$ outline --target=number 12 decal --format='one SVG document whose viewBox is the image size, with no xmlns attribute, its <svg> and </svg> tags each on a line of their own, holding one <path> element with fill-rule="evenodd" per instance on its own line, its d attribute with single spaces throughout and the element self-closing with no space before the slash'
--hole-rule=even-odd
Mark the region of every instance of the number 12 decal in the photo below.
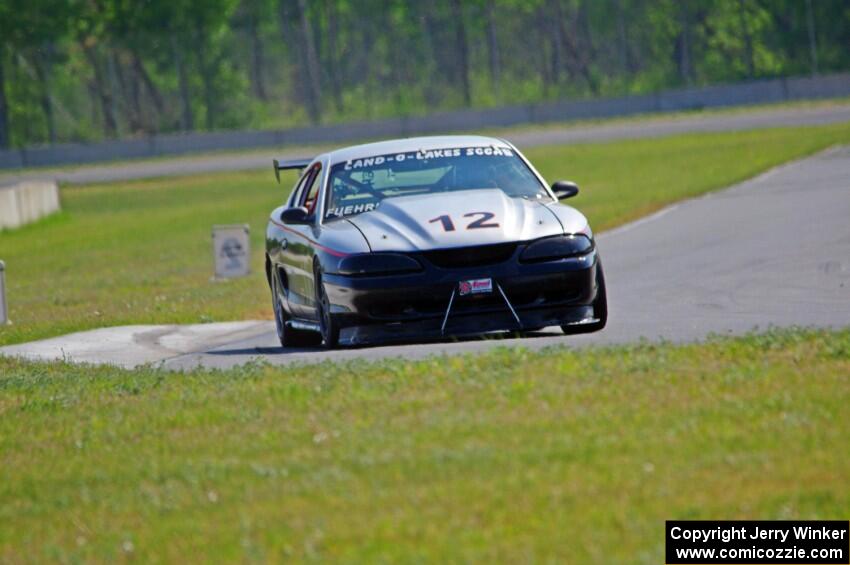
<svg viewBox="0 0 850 565">
<path fill-rule="evenodd" d="M 496 216 L 492 212 L 473 212 L 465 214 L 463 217 L 471 217 L 480 216 L 478 219 L 474 220 L 467 225 L 466 229 L 498 228 L 501 225 L 497 222 L 489 222 Z M 430 223 L 441 222 L 445 232 L 455 231 L 455 227 L 449 215 L 441 215 L 428 221 Z"/>
</svg>

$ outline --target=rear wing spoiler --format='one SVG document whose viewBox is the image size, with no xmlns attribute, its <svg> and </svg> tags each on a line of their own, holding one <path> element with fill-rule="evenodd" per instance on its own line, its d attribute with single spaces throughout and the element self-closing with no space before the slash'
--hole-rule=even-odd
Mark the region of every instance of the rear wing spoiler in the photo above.
<svg viewBox="0 0 850 565">
<path fill-rule="evenodd" d="M 312 159 L 313 158 L 299 158 L 301 159 L 280 160 L 274 159 L 273 164 L 275 177 L 278 183 L 280 183 L 280 170 L 287 170 L 302 169 L 308 166 Z"/>
</svg>

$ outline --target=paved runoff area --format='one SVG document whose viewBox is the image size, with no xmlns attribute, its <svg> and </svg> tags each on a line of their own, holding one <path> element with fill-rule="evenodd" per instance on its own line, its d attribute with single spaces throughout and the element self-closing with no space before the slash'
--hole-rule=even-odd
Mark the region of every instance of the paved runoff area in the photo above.
<svg viewBox="0 0 850 565">
<path fill-rule="evenodd" d="M 524 338 L 493 338 L 328 350 L 317 349 L 281 349 L 271 321 L 253 321 L 180 326 L 134 326 L 101 329 L 30 343 L 0 348 L 0 354 L 39 359 L 64 359 L 77 362 L 106 363 L 129 367 L 149 363 L 169 369 L 187 369 L 199 366 L 225 368 L 259 359 L 274 364 L 396 357 L 416 359 L 433 355 L 477 352 L 500 346 L 544 347 L 631 343 L 639 340 L 698 341 L 712 334 L 731 335 L 772 327 L 844 327 L 850 325 L 850 147 L 842 147 L 780 167 L 731 188 L 669 207 L 651 216 L 603 234 L 596 238 L 606 271 L 610 315 L 607 328 L 596 334 L 566 337 L 555 327 Z"/>
<path fill-rule="evenodd" d="M 509 129 L 502 135 L 522 149 L 536 146 L 602 142 L 623 139 L 648 138 L 690 133 L 737 131 L 762 128 L 823 125 L 835 123 L 850 122 L 850 105 L 842 102 L 823 106 L 762 108 L 727 112 L 691 113 L 668 115 L 647 115 L 605 122 L 575 125 L 565 124 L 548 126 L 534 125 L 532 129 Z M 47 170 L 32 169 L 22 172 L 0 172 L 0 186 L 25 180 L 53 180 L 67 184 L 83 184 L 171 176 L 181 176 L 242 170 L 271 170 L 271 157 L 292 158 L 309 156 L 309 150 L 289 147 L 282 150 L 272 148 L 241 153 L 221 153 L 91 165 L 72 165 L 67 167 Z"/>
</svg>

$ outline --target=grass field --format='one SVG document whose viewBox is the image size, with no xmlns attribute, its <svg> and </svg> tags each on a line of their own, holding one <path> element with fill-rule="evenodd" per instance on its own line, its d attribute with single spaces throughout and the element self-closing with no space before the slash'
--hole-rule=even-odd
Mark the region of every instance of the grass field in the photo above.
<svg viewBox="0 0 850 565">
<path fill-rule="evenodd" d="M 563 348 L 534 352 L 506 348 L 478 356 L 289 368 L 249 366 L 227 372 L 195 372 L 184 374 L 0 361 L 0 562 L 31 561 L 279 561 L 327 559 L 355 562 L 486 562 L 663 563 L 664 519 L 845 519 L 850 513 L 850 333 L 784 331 L 699 345 L 643 345 L 572 352 Z"/>
<path fill-rule="evenodd" d="M 267 213 L 283 200 L 288 189 L 277 186 L 268 171 L 153 180 L 65 188 L 62 192 L 63 213 L 17 231 L 0 233 L 0 259 L 6 260 L 11 326 L 0 328 L 0 344 L 9 344 L 103 326 L 139 323 L 186 323 L 272 317 L 262 271 L 262 246 Z M 579 182 L 583 192 L 572 202 L 589 216 L 596 232 L 636 218 L 672 202 L 742 180 L 775 165 L 850 140 L 850 123 L 834 126 L 691 135 L 668 138 L 531 149 L 527 154 L 549 180 L 568 178 Z M 252 230 L 254 276 L 221 284 L 210 282 L 212 264 L 210 226 L 223 223 L 250 223 Z"/>
</svg>

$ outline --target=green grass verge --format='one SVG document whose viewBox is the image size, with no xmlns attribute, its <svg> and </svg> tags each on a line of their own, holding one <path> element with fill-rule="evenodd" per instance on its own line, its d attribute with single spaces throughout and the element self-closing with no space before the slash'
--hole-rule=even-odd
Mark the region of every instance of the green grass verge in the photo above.
<svg viewBox="0 0 850 565">
<path fill-rule="evenodd" d="M 186 375 L 0 360 L 0 561 L 114 561 L 132 557 L 146 561 L 249 561 L 315 559 L 373 562 L 484 562 L 663 563 L 664 519 L 841 519 L 850 514 L 850 410 L 850 332 L 783 331 L 685 346 L 649 345 L 572 351 L 562 348 L 536 352 L 505 348 L 477 356 L 281 368 L 251 365 L 226 372 L 191 372 Z"/>
<path fill-rule="evenodd" d="M 22 229 L 0 234 L 0 258 L 7 262 L 8 295 L 13 326 L 0 328 L 0 344 L 14 343 L 103 326 L 140 323 L 191 323 L 252 318 L 270 318 L 271 313 L 262 271 L 262 249 L 267 213 L 282 201 L 288 191 L 275 185 L 269 172 L 250 172 L 105 184 L 62 189 L 63 214 Z M 715 134 L 701 134 L 597 144 L 534 148 L 526 153 L 548 179 L 568 178 L 577 181 L 584 190 L 572 203 L 588 215 L 595 230 L 606 229 L 641 216 L 677 200 L 700 194 L 742 180 L 780 163 L 818 151 L 833 144 L 850 142 L 850 124 L 819 127 L 775 129 Z M 250 223 L 255 274 L 245 279 L 221 283 L 210 282 L 212 264 L 210 230 L 214 223 Z"/>
</svg>

